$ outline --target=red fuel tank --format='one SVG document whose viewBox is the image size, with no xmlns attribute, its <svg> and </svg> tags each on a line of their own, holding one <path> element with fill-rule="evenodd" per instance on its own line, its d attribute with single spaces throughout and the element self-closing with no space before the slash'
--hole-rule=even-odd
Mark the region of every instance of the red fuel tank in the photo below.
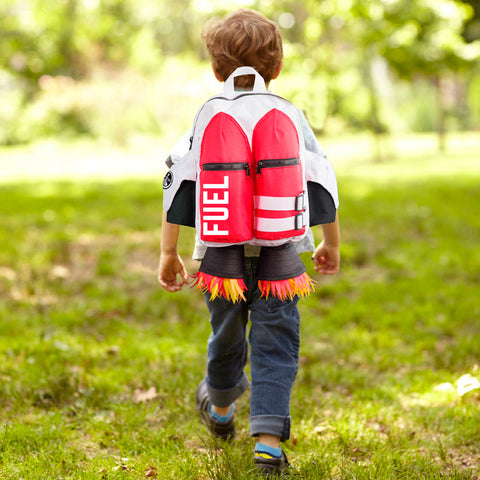
<svg viewBox="0 0 480 480">
<path fill-rule="evenodd" d="M 272 109 L 259 120 L 253 131 L 252 145 L 255 169 L 254 208 L 254 232 L 255 238 L 267 240 L 274 240 L 303 235 L 305 231 L 305 207 L 303 178 L 299 142 L 297 131 L 291 119 L 284 113 L 277 109 Z"/>
<path fill-rule="evenodd" d="M 228 243 L 243 243 L 253 239 L 253 180 L 251 172 L 252 166 L 252 154 L 247 136 L 236 120 L 225 112 L 220 112 L 213 117 L 205 129 L 202 141 L 200 157 L 200 196 L 199 200 L 200 214 L 200 239 L 207 242 Z"/>
</svg>

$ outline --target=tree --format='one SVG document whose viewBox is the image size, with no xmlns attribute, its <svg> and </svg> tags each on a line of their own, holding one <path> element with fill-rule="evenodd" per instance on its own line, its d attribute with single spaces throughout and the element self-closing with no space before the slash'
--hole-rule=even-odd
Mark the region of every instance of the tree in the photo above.
<svg viewBox="0 0 480 480">
<path fill-rule="evenodd" d="M 464 29 L 462 33 L 463 36 L 467 42 L 471 42 L 480 39 L 480 2 L 477 0 L 460 0 L 464 3 L 468 5 L 472 8 L 473 12 L 471 16 L 464 25 Z"/>
<path fill-rule="evenodd" d="M 469 69 L 480 56 L 480 44 L 467 44 L 462 36 L 465 23 L 472 15 L 472 9 L 463 3 L 452 0 L 444 0 L 433 2 L 428 2 L 424 0 L 400 0 L 386 4 L 385 21 L 391 26 L 389 35 L 385 35 L 380 46 L 380 53 L 401 78 L 413 80 L 419 75 L 428 77 L 437 90 L 437 103 L 438 117 L 437 128 L 439 149 L 444 151 L 446 139 L 446 127 L 445 123 L 446 111 L 445 99 L 442 88 L 444 78 L 448 75 L 463 72 Z"/>
<path fill-rule="evenodd" d="M 199 40 L 199 22 L 203 22 L 203 18 L 196 18 L 191 9 L 191 0 L 181 0 L 177 2 L 140 0 L 61 0 L 47 4 L 41 0 L 3 0 L 0 6 L 0 67 L 16 77 L 31 94 L 38 89 L 38 80 L 43 75 L 65 75 L 77 78 L 87 75 L 93 65 L 104 63 L 124 66 L 130 64 L 136 53 L 135 48 L 143 50 L 142 55 L 152 57 L 159 65 L 163 54 L 173 54 L 198 48 Z"/>
<path fill-rule="evenodd" d="M 77 16 L 77 0 L 68 0 L 61 2 L 54 2 L 46 9 L 44 2 L 32 1 L 25 3 L 12 0 L 7 0 L 1 5 L 0 16 L 0 27 L 3 33 L 0 43 L 0 68 L 9 72 L 21 81 L 29 97 L 38 89 L 38 79 L 44 74 L 57 75 L 77 75 L 82 71 L 81 54 L 75 43 Z"/>
<path fill-rule="evenodd" d="M 349 92 L 339 89 L 340 79 L 349 68 L 361 73 L 362 87 L 366 92 L 369 100 L 368 115 L 365 124 L 376 136 L 385 131 L 386 124 L 381 117 L 378 89 L 372 74 L 372 63 L 379 58 L 385 59 L 398 77 L 413 82 L 419 76 L 428 77 L 437 90 L 439 147 L 443 149 L 445 145 L 445 108 L 441 87 L 443 78 L 448 74 L 463 72 L 471 68 L 474 62 L 480 58 L 480 42 L 466 43 L 462 35 L 466 23 L 473 15 L 473 7 L 455 0 L 371 0 L 367 2 L 360 0 L 305 0 L 302 4 L 308 13 L 301 16 L 303 37 L 300 42 L 304 47 L 297 46 L 299 56 L 305 53 L 315 60 L 318 72 L 323 72 L 327 78 L 327 95 L 329 99 L 328 113 L 333 113 L 342 102 L 342 96 L 349 98 Z"/>
</svg>

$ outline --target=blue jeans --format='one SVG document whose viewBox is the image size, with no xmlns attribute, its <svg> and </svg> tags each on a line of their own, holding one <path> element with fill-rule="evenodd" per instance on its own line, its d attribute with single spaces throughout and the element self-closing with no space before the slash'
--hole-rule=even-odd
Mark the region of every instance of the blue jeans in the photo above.
<svg viewBox="0 0 480 480">
<path fill-rule="evenodd" d="M 248 289 L 245 300 L 235 304 L 221 298 L 210 301 L 210 295 L 205 296 L 210 315 L 212 331 L 208 341 L 206 381 L 211 402 L 218 407 L 226 407 L 235 401 L 250 385 L 244 370 L 248 357 L 247 326 L 250 311 L 251 326 L 248 338 L 250 345 L 251 394 L 250 403 L 250 427 L 251 435 L 268 434 L 280 437 L 284 441 L 290 437 L 290 392 L 298 370 L 299 334 L 300 320 L 297 306 L 298 296 L 291 300 L 282 301 L 275 297 L 261 298 L 256 284 L 255 273 L 257 257 L 246 257 L 244 279 Z"/>
</svg>

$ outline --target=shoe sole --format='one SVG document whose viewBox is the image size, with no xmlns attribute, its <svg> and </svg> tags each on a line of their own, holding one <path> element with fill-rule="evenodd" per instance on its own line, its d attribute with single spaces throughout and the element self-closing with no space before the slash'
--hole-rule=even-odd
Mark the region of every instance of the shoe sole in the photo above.
<svg viewBox="0 0 480 480">
<path fill-rule="evenodd" d="M 205 380 L 199 384 L 195 397 L 197 410 L 200 416 L 201 421 L 205 424 L 214 437 L 226 440 L 230 440 L 235 436 L 236 432 L 235 426 L 230 424 L 230 422 L 224 424 L 213 421 L 208 412 L 210 406 L 210 402 L 207 395 L 205 394 L 206 390 Z M 205 389 L 205 392 L 200 390 Z M 200 391 L 202 395 L 200 398 Z"/>
<path fill-rule="evenodd" d="M 280 462 L 277 460 L 272 459 L 270 464 L 267 459 L 266 462 L 263 458 L 261 461 L 254 457 L 254 462 L 258 472 L 262 477 L 269 478 L 284 478 L 289 476 L 289 470 L 290 465 L 286 456 L 284 452 L 282 452 L 282 458 Z"/>
</svg>

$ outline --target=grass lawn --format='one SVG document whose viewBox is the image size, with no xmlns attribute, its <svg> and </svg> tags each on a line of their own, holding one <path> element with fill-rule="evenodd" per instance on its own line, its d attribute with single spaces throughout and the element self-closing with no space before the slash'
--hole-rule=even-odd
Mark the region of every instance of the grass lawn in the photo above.
<svg viewBox="0 0 480 480">
<path fill-rule="evenodd" d="M 161 179 L 154 180 L 11 181 L 0 185 L 0 479 L 253 479 L 251 456 L 253 443 L 248 432 L 248 394 L 239 400 L 237 411 L 238 437 L 229 445 L 212 441 L 198 420 L 193 399 L 196 386 L 203 376 L 209 325 L 202 296 L 188 288 L 177 294 L 164 293 L 155 283 L 161 212 Z M 302 336 L 300 367 L 292 398 L 292 438 L 284 446 L 298 479 L 480 479 L 480 390 L 463 385 L 480 378 L 480 214 L 479 140 L 455 138 L 458 146 L 443 155 L 434 154 L 427 144 L 405 142 L 395 158 L 375 166 L 348 150 L 337 166 L 341 200 L 342 270 L 335 278 L 318 278 L 317 292 L 301 304 Z M 192 274 L 197 266 L 189 260 L 194 233 L 186 228 L 180 249 Z M 331 142 L 331 151 L 341 151 L 344 142 Z"/>
</svg>

